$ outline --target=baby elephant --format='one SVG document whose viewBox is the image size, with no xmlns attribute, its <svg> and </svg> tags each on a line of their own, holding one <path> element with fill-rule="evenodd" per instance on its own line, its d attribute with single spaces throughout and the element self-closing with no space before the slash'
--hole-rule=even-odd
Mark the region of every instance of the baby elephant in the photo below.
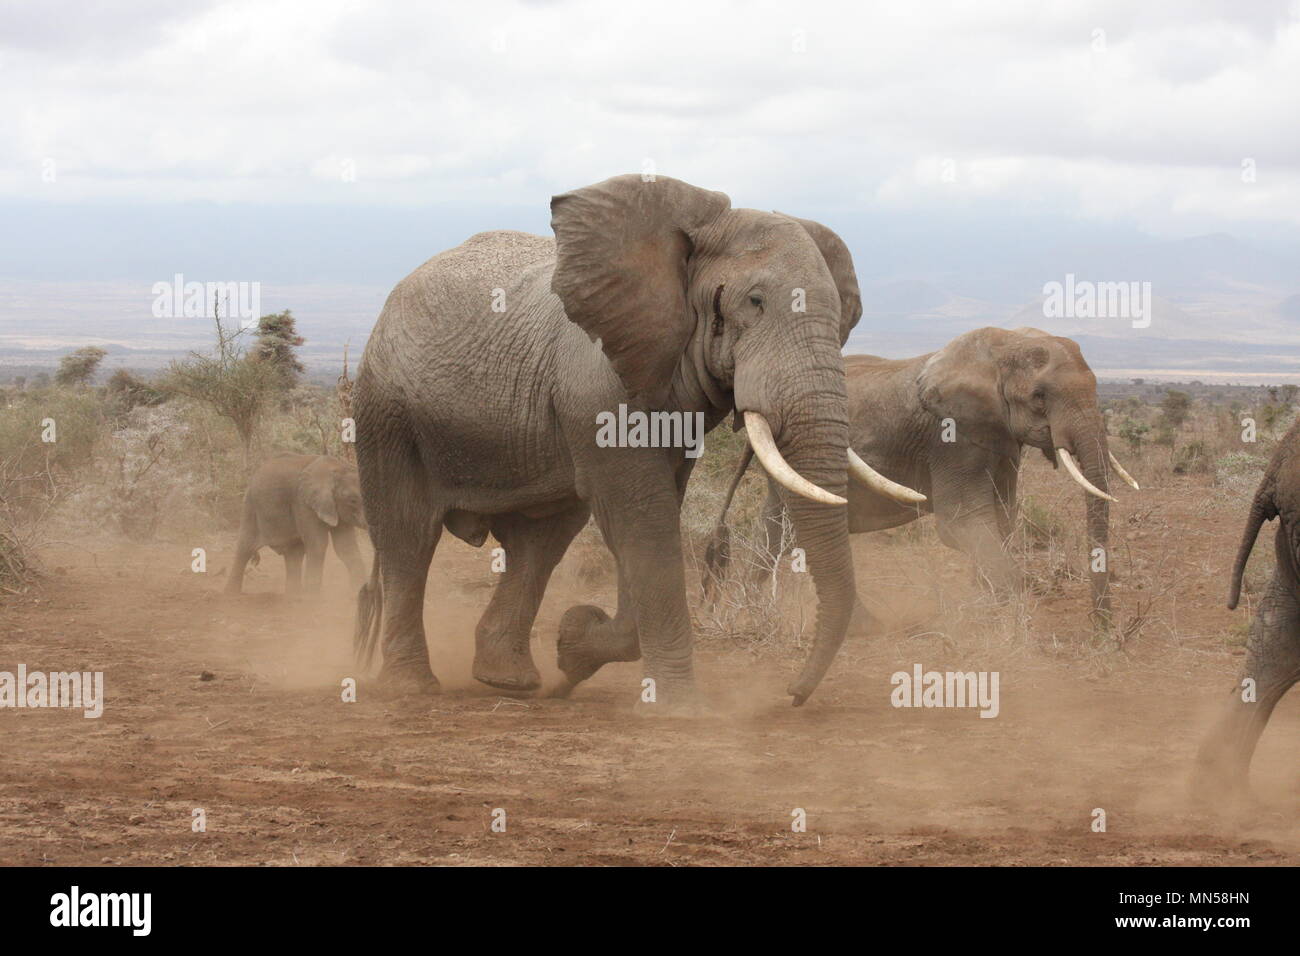
<svg viewBox="0 0 1300 956">
<path fill-rule="evenodd" d="M 333 539 L 335 552 L 348 568 L 354 591 L 363 584 L 366 576 L 353 528 L 366 528 L 356 466 L 326 456 L 284 455 L 267 460 L 253 476 L 246 491 L 238 545 L 226 589 L 227 593 L 240 594 L 246 564 L 251 560 L 256 564 L 258 549 L 267 545 L 286 558 L 286 593 L 295 594 L 303 588 L 303 564 L 306 557 L 306 590 L 312 594 L 320 590 L 323 561 L 329 538 Z"/>
<path fill-rule="evenodd" d="M 1241 681 L 1233 690 L 1233 703 L 1202 748 L 1199 757 L 1199 781 L 1204 796 L 1244 790 L 1255 746 L 1278 701 L 1300 678 L 1300 472 L 1300 422 L 1281 441 L 1254 496 L 1233 571 L 1228 606 L 1233 610 L 1239 601 L 1243 572 L 1259 531 L 1265 520 L 1280 519 L 1274 537 L 1276 563 L 1271 580 L 1261 596 L 1249 631 L 1246 662 Z"/>
</svg>

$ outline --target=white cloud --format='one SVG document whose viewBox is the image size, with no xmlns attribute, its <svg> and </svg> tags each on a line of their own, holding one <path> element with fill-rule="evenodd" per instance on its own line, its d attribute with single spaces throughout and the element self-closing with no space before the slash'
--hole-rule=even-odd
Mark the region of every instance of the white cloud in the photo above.
<svg viewBox="0 0 1300 956">
<path fill-rule="evenodd" d="M 125 4 L 80 20 L 84 7 L 47 2 L 6 7 L 0 17 L 0 111 L 15 120 L 0 127 L 0 196 L 327 203 L 460 201 L 538 204 L 548 194 L 654 162 L 660 172 L 727 190 L 738 204 L 792 208 L 797 204 L 875 203 L 921 208 L 1000 199 L 1082 217 L 1129 219 L 1152 231 L 1211 231 L 1224 222 L 1300 222 L 1300 132 L 1292 101 L 1300 83 L 1300 9 L 1283 3 L 1173 2 L 884 4 L 663 2 L 654 4 L 492 3 L 425 9 L 422 5 L 299 0 Z M 1240 181 L 1245 157 L 1257 163 L 1257 182 Z"/>
</svg>

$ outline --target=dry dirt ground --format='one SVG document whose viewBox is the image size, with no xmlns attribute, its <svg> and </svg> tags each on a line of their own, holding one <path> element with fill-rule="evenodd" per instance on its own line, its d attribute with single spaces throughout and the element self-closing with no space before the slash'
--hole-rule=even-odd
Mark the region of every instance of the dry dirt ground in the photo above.
<svg viewBox="0 0 1300 956">
<path fill-rule="evenodd" d="M 1249 490 L 1169 475 L 1166 465 L 1115 510 L 1116 611 L 1127 638 L 1121 652 L 1090 649 L 1083 581 L 1067 579 L 1012 610 L 979 607 L 966 560 L 942 548 L 929 530 L 856 538 L 860 590 L 889 626 L 889 633 L 847 643 L 824 685 L 804 708 L 793 709 L 783 691 L 803 652 L 774 643 L 701 640 L 696 653 L 706 716 L 673 719 L 635 714 L 639 664 L 610 665 L 568 699 L 507 699 L 469 677 L 474 624 L 491 588 L 490 555 L 445 538 L 432 570 L 426 619 L 442 696 L 386 698 L 363 679 L 357 703 L 342 702 L 341 680 L 350 675 L 350 599 L 338 560 L 328 558 L 325 595 L 297 602 L 281 597 L 282 561 L 268 551 L 238 601 L 220 594 L 231 539 L 143 544 L 108 537 L 66 536 L 45 554 L 49 576 L 41 591 L 0 608 L 0 669 L 104 671 L 107 702 L 101 719 L 59 710 L 0 710 L 0 843 L 8 864 L 1106 864 L 1295 864 L 1300 862 L 1300 692 L 1282 702 L 1254 759 L 1256 806 L 1207 815 L 1185 799 L 1189 766 L 1197 743 L 1236 675 L 1248 612 L 1223 609 L 1224 572 L 1234 549 Z M 984 720 L 971 710 L 893 709 L 889 675 L 913 666 L 1000 671 L 1001 714 Z M 590 601 L 612 608 L 612 580 L 583 570 L 592 555 L 571 554 L 557 574 L 537 624 L 534 657 L 552 680 L 556 623 L 569 604 Z M 1074 528 L 1082 524 L 1080 496 L 1041 462 L 1030 461 L 1024 490 Z M 190 548 L 209 547 L 209 574 L 190 572 Z M 1093 809 L 1106 810 L 1107 832 L 1092 832 Z M 791 832 L 795 808 L 806 811 L 807 832 Z M 206 832 L 191 832 L 193 809 L 206 813 Z M 490 827 L 496 809 L 505 810 L 505 833 Z"/>
</svg>

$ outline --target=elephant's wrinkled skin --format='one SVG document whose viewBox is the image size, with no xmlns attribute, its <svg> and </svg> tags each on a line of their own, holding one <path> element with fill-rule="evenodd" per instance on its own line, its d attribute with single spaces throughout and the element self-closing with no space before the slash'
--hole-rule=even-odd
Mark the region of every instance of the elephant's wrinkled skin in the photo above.
<svg viewBox="0 0 1300 956">
<path fill-rule="evenodd" d="M 226 587 L 227 593 L 240 593 L 246 564 L 251 560 L 257 564 L 257 551 L 268 546 L 284 557 L 286 568 L 286 593 L 293 594 L 305 588 L 310 594 L 320 590 L 324 554 L 331 539 L 336 553 L 347 567 L 355 588 L 365 581 L 365 568 L 357 546 L 354 528 L 366 528 L 356 467 L 346 462 L 325 456 L 283 455 L 268 459 L 252 476 L 246 494 L 236 553 Z"/>
<path fill-rule="evenodd" d="M 1232 575 L 1228 606 L 1235 610 L 1240 598 L 1243 572 L 1263 523 L 1276 518 L 1279 522 L 1274 535 L 1276 562 L 1271 580 L 1260 597 L 1249 630 L 1245 667 L 1232 691 L 1232 703 L 1199 750 L 1196 794 L 1207 799 L 1218 795 L 1247 792 L 1250 764 L 1258 741 L 1278 701 L 1300 678 L 1300 423 L 1295 424 L 1282 439 L 1253 498 Z"/>
<path fill-rule="evenodd" d="M 575 535 L 593 514 L 619 569 L 619 602 L 614 619 L 590 605 L 571 608 L 561 622 L 558 659 L 568 690 L 609 661 L 643 660 L 660 704 L 691 698 L 692 646 L 679 527 L 680 502 L 694 461 L 680 448 L 598 447 L 596 416 L 628 407 L 702 414 L 709 429 L 734 410 L 762 413 L 787 461 L 803 476 L 835 495 L 845 493 L 848 434 L 841 344 L 861 312 L 851 258 L 839 238 L 823 226 L 779 214 L 731 208 L 727 196 L 663 177 L 622 176 L 552 198 L 552 238 L 507 231 L 482 233 L 430 260 L 401 282 L 389 297 L 365 350 L 354 393 L 358 465 L 377 562 L 359 598 L 356 643 L 364 663 L 378 643 L 383 652 L 382 681 L 414 689 L 437 689 L 427 658 L 422 612 L 429 563 L 443 529 L 477 546 L 491 533 L 505 549 L 506 568 L 476 629 L 475 678 L 495 687 L 530 691 L 541 683 L 529 650 L 530 630 L 550 574 Z M 815 651 L 792 691 L 798 703 L 811 693 L 844 637 L 855 590 L 845 509 L 790 496 L 794 520 L 808 551 L 820 603 Z"/>
<path fill-rule="evenodd" d="M 849 490 L 849 532 L 868 532 L 899 526 L 933 512 L 942 542 L 971 556 L 980 574 L 997 590 L 1014 591 L 1020 586 L 1021 572 L 1004 547 L 1014 525 L 1018 473 L 1024 446 L 1038 447 L 1054 463 L 1058 447 L 1071 453 L 1087 480 L 1103 493 L 1108 489 L 1109 451 L 1094 376 L 1074 341 L 1032 329 L 1005 330 L 989 327 L 962 334 L 939 351 L 908 359 L 893 360 L 854 354 L 845 358 L 852 449 L 881 474 L 927 495 L 926 502 L 907 506 L 854 483 Z M 1110 617 L 1109 570 L 1092 570 L 1091 550 L 1108 546 L 1108 501 L 1085 493 L 1093 616 L 1101 624 Z M 780 497 L 770 489 L 763 515 L 770 569 L 779 555 L 783 523 Z M 721 520 L 706 561 L 704 589 L 711 593 L 723 569 L 727 552 L 725 527 Z M 874 625 L 864 607 L 855 626 L 869 631 Z"/>
</svg>

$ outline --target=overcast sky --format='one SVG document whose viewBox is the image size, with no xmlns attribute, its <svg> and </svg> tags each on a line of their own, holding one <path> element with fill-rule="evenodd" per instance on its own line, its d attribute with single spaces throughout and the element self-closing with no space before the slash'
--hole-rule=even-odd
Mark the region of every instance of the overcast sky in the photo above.
<svg viewBox="0 0 1300 956">
<path fill-rule="evenodd" d="M 1159 2 L 892 3 L 546 2 L 426 4 L 317 0 L 84 2 L 39 0 L 0 3 L 0 218 L 33 220 L 29 230 L 0 237 L 0 277 L 97 278 L 101 272 L 162 272 L 189 222 L 210 224 L 203 251 L 232 246 L 222 264 L 237 265 L 232 228 L 262 236 L 277 228 L 277 255 L 311 263 L 314 243 L 345 227 L 353 244 L 388 262 L 386 217 L 435 208 L 448 212 L 424 237 L 418 216 L 392 228 L 414 233 L 391 277 L 467 233 L 501 225 L 546 231 L 548 196 L 622 172 L 655 171 L 728 192 L 736 205 L 822 215 L 837 224 L 867 215 L 902 221 L 966 213 L 996 234 L 1001 215 L 1057 216 L 1083 230 L 1115 227 L 1172 238 L 1224 231 L 1245 239 L 1300 240 L 1300 3 L 1230 0 Z M 353 226 L 335 225 L 334 215 L 355 215 Z"/>
</svg>

